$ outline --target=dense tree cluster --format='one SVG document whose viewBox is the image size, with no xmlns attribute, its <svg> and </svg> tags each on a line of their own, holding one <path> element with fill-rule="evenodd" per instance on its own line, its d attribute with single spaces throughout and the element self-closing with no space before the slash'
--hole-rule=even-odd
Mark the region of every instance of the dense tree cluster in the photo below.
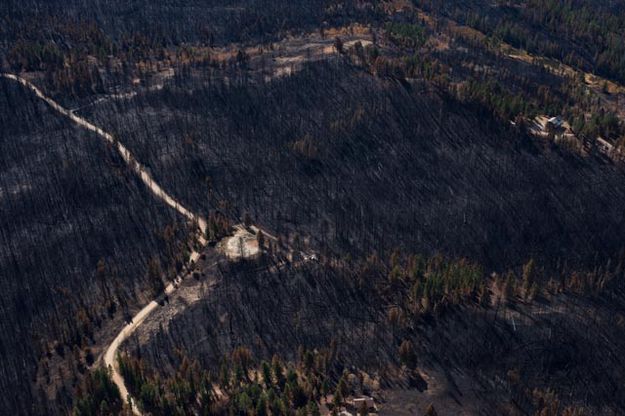
<svg viewBox="0 0 625 416">
<path fill-rule="evenodd" d="M 625 44 L 621 41 L 625 35 L 625 13 L 623 13 L 623 3 L 619 1 L 602 3 L 590 0 L 534 0 L 510 2 L 506 1 L 496 2 L 480 1 L 464 2 L 429 0 L 417 0 L 416 4 L 434 12 L 440 13 L 533 53 L 552 57 L 574 66 L 625 83 Z"/>
<path fill-rule="evenodd" d="M 200 414 L 210 414 L 213 407 L 214 395 L 210 374 L 206 371 L 201 371 L 196 362 L 190 361 L 185 357 L 176 373 L 172 378 L 167 380 L 153 379 L 141 360 L 135 359 L 125 355 L 120 355 L 118 359 L 121 374 L 124 378 L 129 391 L 136 399 L 137 404 L 146 412 L 155 415 L 182 415 L 191 414 L 196 411 Z"/>
<path fill-rule="evenodd" d="M 376 48 L 369 48 L 365 57 L 354 61 L 364 65 L 371 72 L 379 76 L 403 79 L 423 79 L 436 85 L 467 104 L 493 115 L 505 122 L 513 121 L 519 126 L 539 115 L 562 115 L 571 120 L 575 131 L 581 136 L 593 139 L 599 136 L 615 141 L 625 136 L 625 123 L 620 122 L 614 111 L 605 110 L 600 100 L 590 100 L 583 74 L 556 76 L 544 67 L 542 61 L 520 63 L 503 56 L 499 38 L 491 33 L 485 37 L 475 37 L 475 33 L 458 30 L 456 23 L 438 23 L 430 28 L 414 13 L 402 17 L 412 23 L 387 23 L 386 28 L 387 39 L 399 47 L 399 55 L 381 56 Z M 434 33 L 433 28 L 450 37 L 452 47 L 440 50 L 435 47 L 440 39 L 440 33 Z M 454 15 L 461 23 L 466 20 Z M 526 46 L 514 44 L 522 49 Z M 441 18 L 435 14 L 433 18 Z"/>
<path fill-rule="evenodd" d="M 585 136 L 592 137 L 600 136 L 607 139 L 623 137 L 622 134 L 624 130 L 623 124 L 613 112 L 599 110 L 588 119 L 584 117 L 579 117 L 574 120 L 574 130 Z"/>
<path fill-rule="evenodd" d="M 122 375 L 143 410 L 154 415 L 184 415 L 188 414 L 213 415 L 250 415 L 254 416 L 273 415 L 319 415 L 319 403 L 331 393 L 336 391 L 335 406 L 340 406 L 350 392 L 344 375 L 336 383 L 326 376 L 331 357 L 329 352 L 301 350 L 298 365 L 287 364 L 274 355 L 270 362 L 264 361 L 258 362 L 247 347 L 238 347 L 230 354 L 222 358 L 219 371 L 214 373 L 201 369 L 197 361 L 191 360 L 180 351 L 180 365 L 172 377 L 163 379 L 142 361 L 127 355 L 121 355 L 119 359 Z"/>
<path fill-rule="evenodd" d="M 412 23 L 397 23 L 393 22 L 387 24 L 385 28 L 388 33 L 388 35 L 392 41 L 404 47 L 417 49 L 425 45 L 426 37 L 424 29 L 421 25 Z"/>
<path fill-rule="evenodd" d="M 76 393 L 76 403 L 73 412 L 73 416 L 112 416 L 121 414 L 124 403 L 120 395 L 119 389 L 112 381 L 110 375 L 110 369 L 98 368 L 88 374 Z"/>
</svg>

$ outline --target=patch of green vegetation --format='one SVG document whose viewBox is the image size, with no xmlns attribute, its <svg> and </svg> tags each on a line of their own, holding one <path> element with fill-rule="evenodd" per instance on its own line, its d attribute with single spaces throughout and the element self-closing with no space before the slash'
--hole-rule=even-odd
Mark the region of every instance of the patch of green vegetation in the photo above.
<svg viewBox="0 0 625 416">
<path fill-rule="evenodd" d="M 263 361 L 259 363 L 255 361 L 250 350 L 245 347 L 237 347 L 229 357 L 224 357 L 216 380 L 212 380 L 208 371 L 201 369 L 197 362 L 183 356 L 175 375 L 170 378 L 163 379 L 146 368 L 142 360 L 125 355 L 119 357 L 120 370 L 130 390 L 143 410 L 155 415 L 217 414 L 262 416 L 267 415 L 320 415 L 318 403 L 330 393 L 331 382 L 326 374 L 331 362 L 331 353 L 327 351 L 318 351 L 300 350 L 299 364 L 288 364 L 274 356 L 271 362 Z M 336 385 L 338 400 L 337 404 L 342 404 L 342 398 L 350 394 L 343 376 Z"/>
<path fill-rule="evenodd" d="M 588 119 L 582 116 L 576 118 L 573 122 L 573 129 L 581 135 L 589 137 L 595 137 L 600 136 L 607 139 L 618 137 L 622 130 L 618 117 L 614 113 L 607 111 L 600 111 L 594 114 Z"/>
<path fill-rule="evenodd" d="M 423 27 L 417 24 L 407 23 L 387 23 L 385 28 L 391 40 L 400 46 L 412 48 L 420 48 L 425 44 L 427 37 Z"/>
<path fill-rule="evenodd" d="M 78 390 L 78 397 L 73 412 L 73 416 L 81 416 L 116 415 L 121 413 L 123 406 L 123 402 L 118 389 L 116 385 L 112 382 L 109 369 L 101 368 L 87 374 L 83 387 Z"/>
</svg>

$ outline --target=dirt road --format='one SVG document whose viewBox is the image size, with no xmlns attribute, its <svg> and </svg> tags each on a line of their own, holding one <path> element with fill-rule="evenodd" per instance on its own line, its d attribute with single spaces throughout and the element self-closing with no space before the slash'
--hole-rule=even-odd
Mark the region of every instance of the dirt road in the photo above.
<svg viewBox="0 0 625 416">
<path fill-rule="evenodd" d="M 24 78 L 11 74 L 2 73 L 0 76 L 17 82 L 32 91 L 53 109 L 78 125 L 93 132 L 114 146 L 125 162 L 141 179 L 155 197 L 161 200 L 192 222 L 196 223 L 199 231 L 198 240 L 202 248 L 207 243 L 204 237 L 207 226 L 206 220 L 200 216 L 192 213 L 164 190 L 154 180 L 143 165 L 139 163 L 129 150 L 112 135 L 60 105 L 52 99 L 48 97 L 38 88 Z M 131 322 L 124 327 L 107 349 L 104 356 L 104 364 L 112 368 L 112 379 L 120 391 L 122 399 L 129 402 L 135 415 L 141 415 L 140 411 L 130 398 L 123 379 L 119 373 L 116 357 L 118 348 L 157 307 L 162 297 L 170 295 L 177 290 L 177 285 L 182 278 L 178 276 L 175 282 L 168 285 L 162 295 L 148 304 L 133 317 Z M 193 251 L 190 256 L 189 264 L 195 263 L 199 257 L 199 252 Z"/>
<path fill-rule="evenodd" d="M 114 146 L 128 166 L 130 166 L 156 197 L 160 199 L 191 221 L 196 222 L 203 235 L 206 230 L 206 221 L 202 218 L 192 213 L 161 188 L 153 179 L 144 166 L 139 163 L 125 146 L 109 133 L 105 131 L 60 105 L 50 98 L 44 95 L 42 91 L 30 82 L 18 76 L 11 74 L 0 74 L 2 77 L 16 81 L 31 90 L 57 112 L 67 117 L 75 123 L 95 133 Z"/>
<path fill-rule="evenodd" d="M 204 236 L 206 232 L 207 224 L 206 220 L 200 216 L 193 213 L 182 205 L 164 190 L 154 180 L 143 165 L 131 154 L 129 150 L 112 135 L 60 105 L 55 101 L 47 96 L 37 87 L 24 78 L 11 74 L 2 73 L 0 76 L 17 82 L 32 91 L 52 108 L 78 125 L 95 133 L 112 145 L 119 153 L 125 162 L 138 175 L 154 196 L 164 202 L 192 222 L 197 225 L 200 248 L 205 246 L 207 242 Z M 171 296 L 177 289 L 184 276 L 181 274 L 175 278 L 174 282 L 169 284 L 163 293 L 140 310 L 122 329 L 106 350 L 103 358 L 104 364 L 112 369 L 112 380 L 117 386 L 124 401 L 130 403 L 134 415 L 141 415 L 140 411 L 129 394 L 119 370 L 117 359 L 117 353 L 119 348 L 156 309 L 166 296 Z M 227 239 L 226 247 L 230 247 L 235 254 L 229 253 L 225 250 L 228 257 L 235 259 L 242 257 L 254 257 L 259 251 L 256 239 L 257 232 L 263 232 L 266 237 L 277 242 L 277 237 L 251 224 L 249 230 L 241 224 L 235 227 L 235 235 Z M 199 251 L 193 251 L 190 255 L 188 263 L 183 272 L 187 273 L 192 270 L 191 266 L 197 262 L 200 256 Z M 235 243 L 246 240 L 246 246 L 242 249 Z"/>
<path fill-rule="evenodd" d="M 104 364 L 112 369 L 112 380 L 117 386 L 124 401 L 131 403 L 133 414 L 138 415 L 142 415 L 138 408 L 134 403 L 125 385 L 123 378 L 119 372 L 117 360 L 117 352 L 119 348 L 123 343 L 146 319 L 159 305 L 159 303 L 165 296 L 169 296 L 175 292 L 179 283 L 183 278 L 177 277 L 174 283 L 170 283 L 165 289 L 164 293 L 156 299 L 152 301 L 137 313 L 127 325 L 119 332 L 117 336 L 107 349 L 104 356 Z M 190 263 L 196 262 L 199 257 L 199 253 L 193 252 L 190 258 Z"/>
</svg>

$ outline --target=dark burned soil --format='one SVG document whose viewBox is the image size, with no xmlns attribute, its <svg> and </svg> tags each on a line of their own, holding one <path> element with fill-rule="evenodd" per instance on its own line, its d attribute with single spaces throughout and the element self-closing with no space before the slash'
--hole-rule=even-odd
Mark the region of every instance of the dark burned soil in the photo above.
<svg viewBox="0 0 625 416">
<path fill-rule="evenodd" d="M 300 349 L 334 349 L 334 375 L 363 372 L 380 382 L 375 393 L 385 414 L 419 413 L 432 403 L 443 414 L 501 414 L 539 410 L 540 399 L 554 393 L 565 406 L 576 406 L 598 415 L 620 407 L 624 366 L 616 351 L 623 347 L 623 319 L 612 312 L 623 308 L 621 285 L 611 285 L 593 299 L 543 290 L 532 303 L 515 296 L 508 304 L 468 302 L 446 308 L 396 327 L 387 319 L 394 300 L 378 290 L 388 277 L 381 274 L 364 283 L 351 269 L 350 260 L 375 252 L 385 256 L 393 250 L 475 259 L 485 266 L 484 273 L 517 269 L 531 257 L 538 262 L 543 283 L 574 268 L 590 270 L 617 264 L 622 246 L 623 173 L 619 167 L 591 157 L 585 158 L 535 141 L 422 84 L 375 78 L 339 60 L 306 68 L 292 77 L 241 87 L 216 83 L 188 92 L 190 85 L 173 86 L 139 97 L 132 105 L 96 106 L 89 117 L 112 121 L 131 149 L 154 170 L 155 176 L 180 198 L 200 211 L 220 210 L 236 218 L 246 212 L 290 244 L 320 253 L 324 260 L 264 271 L 256 265 L 226 267 L 213 274 L 190 302 L 175 301 L 160 313 L 167 318 L 167 325 L 149 324 L 128 347 L 151 366 L 170 375 L 179 364 L 176 351 L 182 350 L 216 373 L 223 357 L 239 346 L 248 346 L 259 361 L 277 355 L 295 361 Z M 419 367 L 414 373 L 403 370 L 396 351 L 405 338 L 416 346 Z"/>
<path fill-rule="evenodd" d="M 495 269 L 524 264 L 531 256 L 552 267 L 565 261 L 571 266 L 605 262 L 619 254 L 625 229 L 621 207 L 625 199 L 622 169 L 591 157 L 585 158 L 526 137 L 426 86 L 373 77 L 340 61 L 314 65 L 291 77 L 260 85 L 226 86 L 217 81 L 208 86 L 181 85 L 146 94 L 129 103 L 105 104 L 89 110 L 87 116 L 113 127 L 130 149 L 153 170 L 154 177 L 181 200 L 201 212 L 219 208 L 237 218 L 250 211 L 254 220 L 278 232 L 297 232 L 338 254 L 358 254 L 402 248 L 423 253 L 441 252 L 453 256 L 467 256 Z"/>
<path fill-rule="evenodd" d="M 279 237 L 275 247 L 289 247 L 298 259 L 268 252 L 257 261 L 229 262 L 210 247 L 195 274 L 149 318 L 126 348 L 161 376 L 175 374 L 182 351 L 215 374 L 236 347 L 249 347 L 257 363 L 274 355 L 296 362 L 302 349 L 327 352 L 331 381 L 349 374 L 352 393 L 373 394 L 383 414 L 421 414 L 432 404 L 440 414 L 540 414 L 546 402 L 575 407 L 590 415 L 624 414 L 624 301 L 625 170 L 595 151 L 573 152 L 548 140 L 536 140 L 509 124 L 537 114 L 559 114 L 598 125 L 578 129 L 619 146 L 625 127 L 604 114 L 621 99 L 615 82 L 623 79 L 620 39 L 624 22 L 617 2 L 572 10 L 549 0 L 525 2 L 523 8 L 485 1 L 372 2 L 349 0 L 82 1 L 6 0 L 0 7 L 6 15 L 0 33 L 1 69 L 32 78 L 45 92 L 120 139 L 166 191 L 195 213 L 237 224 L 246 218 Z M 0 333 L 0 414 L 69 414 L 95 360 L 120 327 L 180 269 L 189 251 L 189 225 L 149 193 L 109 146 L 55 115 L 27 91 L 0 80 Z M 395 254 L 405 260 L 414 254 L 452 259 L 468 269 L 479 263 L 480 283 L 458 288 L 438 276 L 410 275 L 394 268 Z M 551 60 L 564 59 L 579 75 L 594 69 L 613 83 L 587 88 L 585 80 L 552 72 L 523 54 L 515 61 L 504 53 L 497 34 L 512 45 Z M 522 282 L 523 264 L 535 259 L 535 281 Z M 407 341 L 415 350 L 410 369 L 398 352 Z M 367 270 L 371 258 L 377 258 L 385 267 Z M 505 282 L 519 282 L 503 300 Z M 344 36 L 341 54 L 335 36 Z M 423 289 L 428 280 L 440 285 Z M 508 270 L 520 278 L 506 279 Z"/>
<path fill-rule="evenodd" d="M 102 322 L 114 315 L 120 318 L 148 284 L 145 270 L 151 257 L 162 262 L 164 268 L 169 267 L 186 236 L 186 226 L 166 207 L 155 203 L 155 199 L 125 166 L 122 160 L 97 137 L 86 133 L 57 116 L 30 92 L 13 82 L 2 79 L 0 84 L 0 223 L 2 243 L 0 247 L 0 285 L 3 295 L 0 346 L 0 387 L 6 393 L 0 399 L 8 414 L 35 413 L 28 398 L 35 394 L 43 397 L 52 383 L 56 388 L 72 389 L 77 379 L 56 368 L 59 361 L 65 366 L 75 350 L 92 338 Z M 37 379 L 45 386 L 39 392 L 30 385 Z M 96 273 L 101 260 L 103 267 L 100 273 Z M 163 234 L 168 227 L 169 240 Z M 111 302 L 118 304 L 111 309 Z"/>
<path fill-rule="evenodd" d="M 373 276 L 363 287 L 355 274 L 336 265 L 309 263 L 272 272 L 260 271 L 258 264 L 234 265 L 221 269 L 219 278 L 209 277 L 197 286 L 211 285 L 205 297 L 180 308 L 180 300 L 175 300 L 160 313 L 170 316 L 165 327 L 142 331 L 127 348 L 159 373 L 170 374 L 180 365 L 179 350 L 217 374 L 222 359 L 238 346 L 249 347 L 257 360 L 270 360 L 274 354 L 296 362 L 300 349 L 321 350 L 332 349 L 334 360 L 330 372 L 338 377 L 344 372 L 372 379 L 375 383 L 355 383 L 354 392 L 373 394 L 380 404 L 381 414 L 420 414 L 432 403 L 440 414 L 525 414 L 536 410 L 540 397 L 550 392 L 559 397 L 562 407 L 575 406 L 589 414 L 618 414 L 625 392 L 621 381 L 625 374 L 625 365 L 619 353 L 625 346 L 625 325 L 624 308 L 622 288 L 614 288 L 590 299 L 571 294 L 556 294 L 546 291 L 532 303 L 513 296 L 507 304 L 493 302 L 481 306 L 472 302 L 447 308 L 402 325 L 390 323 L 388 312 L 394 305 L 376 289 L 387 282 L 387 276 Z M 417 366 L 414 374 L 402 367 L 397 353 L 400 342 L 408 338 L 416 346 Z"/>
</svg>

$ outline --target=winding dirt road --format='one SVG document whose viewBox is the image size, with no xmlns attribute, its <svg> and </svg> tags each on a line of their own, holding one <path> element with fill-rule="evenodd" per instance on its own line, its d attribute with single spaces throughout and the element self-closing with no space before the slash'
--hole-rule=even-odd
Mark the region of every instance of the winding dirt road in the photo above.
<svg viewBox="0 0 625 416">
<path fill-rule="evenodd" d="M 107 349 L 104 356 L 104 364 L 112 369 L 112 380 L 117 386 L 123 399 L 130 403 L 132 407 L 133 414 L 138 415 L 142 415 L 138 408 L 134 403 L 125 385 L 123 378 L 119 372 L 117 360 L 117 351 L 122 343 L 134 332 L 159 305 L 162 300 L 176 291 L 177 285 L 183 278 L 177 277 L 174 283 L 169 284 L 165 289 L 164 293 L 148 304 L 135 315 L 130 323 L 126 324 L 124 328 L 119 332 L 117 336 Z M 198 252 L 192 252 L 190 259 L 190 263 L 197 261 L 199 254 Z"/>
<path fill-rule="evenodd" d="M 0 73 L 1 77 L 17 82 L 32 91 L 53 109 L 78 125 L 97 134 L 115 147 L 125 162 L 138 175 L 154 196 L 161 200 L 192 222 L 197 225 L 199 233 L 198 241 L 203 248 L 207 243 L 204 237 L 207 226 L 206 220 L 200 216 L 194 214 L 182 205 L 158 185 L 147 171 L 145 167 L 137 161 L 127 148 L 112 135 L 60 105 L 52 99 L 48 97 L 38 88 L 24 78 L 11 74 Z M 118 348 L 145 320 L 159 305 L 159 301 L 175 292 L 182 277 L 178 275 L 174 282 L 167 286 L 164 293 L 140 310 L 120 332 L 107 349 L 104 356 L 104 363 L 112 369 L 112 380 L 117 386 L 123 399 L 128 401 L 134 414 L 139 416 L 141 413 L 129 394 L 123 379 L 120 374 L 116 358 Z M 189 265 L 195 263 L 199 257 L 199 252 L 193 251 L 190 256 Z"/>
<path fill-rule="evenodd" d="M 2 73 L 0 76 L 17 82 L 31 90 L 51 107 L 77 124 L 97 134 L 115 147 L 127 165 L 131 167 L 156 197 L 162 200 L 188 219 L 197 223 L 200 230 L 205 233 L 207 225 L 204 219 L 192 213 L 178 202 L 161 188 L 153 179 L 144 166 L 139 163 L 125 146 L 117 140 L 109 133 L 105 131 L 60 105 L 49 97 L 45 96 L 40 89 L 25 79 L 15 75 Z"/>
</svg>

